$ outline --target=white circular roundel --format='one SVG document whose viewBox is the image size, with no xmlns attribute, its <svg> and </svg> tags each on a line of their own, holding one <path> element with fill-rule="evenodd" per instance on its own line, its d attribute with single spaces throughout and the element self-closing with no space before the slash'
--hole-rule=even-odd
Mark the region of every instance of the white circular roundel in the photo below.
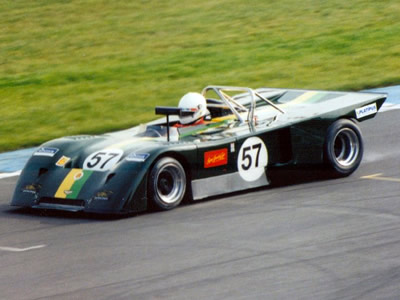
<svg viewBox="0 0 400 300">
<path fill-rule="evenodd" d="M 123 154 L 123 151 L 120 149 L 105 149 L 93 153 L 86 158 L 83 165 L 83 169 L 85 169 L 97 171 L 107 171 L 110 169 L 119 161 Z"/>
<path fill-rule="evenodd" d="M 258 179 L 264 174 L 268 161 L 268 154 L 267 149 L 264 143 L 260 138 L 256 137 L 250 137 L 243 143 L 238 154 L 237 165 L 239 172 L 240 176 L 246 181 L 254 181 Z"/>
</svg>

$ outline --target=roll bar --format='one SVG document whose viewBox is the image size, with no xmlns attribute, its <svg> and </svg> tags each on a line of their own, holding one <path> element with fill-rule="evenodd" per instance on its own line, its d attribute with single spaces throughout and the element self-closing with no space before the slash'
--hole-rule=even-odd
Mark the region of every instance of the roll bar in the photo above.
<svg viewBox="0 0 400 300">
<path fill-rule="evenodd" d="M 256 107 L 256 96 L 270 105 L 284 115 L 285 112 L 277 106 L 271 101 L 250 88 L 244 87 L 220 86 L 215 86 L 211 85 L 204 88 L 202 92 L 203 96 L 205 96 L 207 92 L 211 90 L 215 92 L 226 105 L 230 108 L 233 113 L 241 123 L 246 122 L 234 106 L 239 107 L 239 108 L 248 112 L 248 116 L 247 119 L 248 123 L 254 125 L 254 114 Z M 239 92 L 243 92 L 250 95 L 250 110 L 245 107 L 241 104 L 237 102 L 234 98 L 226 94 L 225 91 L 230 92 L 228 91 Z"/>
</svg>

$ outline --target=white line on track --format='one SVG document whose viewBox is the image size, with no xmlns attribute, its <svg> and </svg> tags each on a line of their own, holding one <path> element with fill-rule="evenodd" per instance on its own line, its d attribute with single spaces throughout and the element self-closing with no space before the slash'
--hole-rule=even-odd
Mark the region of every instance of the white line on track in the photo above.
<svg viewBox="0 0 400 300">
<path fill-rule="evenodd" d="M 381 176 L 384 174 L 380 173 L 376 173 L 378 174 L 374 174 L 366 176 L 363 176 L 360 178 L 365 179 L 379 180 L 383 181 L 400 182 L 400 179 L 398 178 L 389 177 Z"/>
<path fill-rule="evenodd" d="M 43 248 L 47 246 L 45 245 L 36 245 L 38 246 L 33 246 L 25 248 L 6 247 L 1 247 L 0 245 L 0 251 L 15 252 L 24 252 L 28 251 Z"/>
<path fill-rule="evenodd" d="M 21 170 L 18 171 L 10 173 L 0 173 L 0 179 L 11 177 L 19 176 L 21 172 Z"/>
</svg>

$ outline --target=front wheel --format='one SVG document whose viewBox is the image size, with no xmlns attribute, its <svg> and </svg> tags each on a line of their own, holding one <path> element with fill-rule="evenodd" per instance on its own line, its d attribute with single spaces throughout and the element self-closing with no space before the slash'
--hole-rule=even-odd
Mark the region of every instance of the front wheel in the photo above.
<svg viewBox="0 0 400 300">
<path fill-rule="evenodd" d="M 347 176 L 354 172 L 358 167 L 360 165 L 363 154 L 363 141 L 360 129 L 354 122 L 346 119 L 340 119 L 335 122 L 328 128 L 324 148 L 325 159 L 328 165 L 333 172 L 333 175 L 341 177 Z"/>
<path fill-rule="evenodd" d="M 149 198 L 156 209 L 167 210 L 173 209 L 179 205 L 184 197 L 186 189 L 186 177 L 184 169 L 180 163 L 176 159 L 169 157 L 163 157 L 156 162 L 151 171 L 149 177 Z"/>
</svg>

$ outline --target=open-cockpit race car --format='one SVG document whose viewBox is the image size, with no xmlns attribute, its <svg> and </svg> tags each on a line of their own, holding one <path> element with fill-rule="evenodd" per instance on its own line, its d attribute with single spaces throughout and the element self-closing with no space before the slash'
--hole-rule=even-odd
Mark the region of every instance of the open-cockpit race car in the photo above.
<svg viewBox="0 0 400 300">
<path fill-rule="evenodd" d="M 16 186 L 11 205 L 22 207 L 103 213 L 120 213 L 139 212 L 151 208 L 167 210 L 178 206 L 184 198 L 196 200 L 216 195 L 269 185 L 269 170 L 291 166 L 322 166 L 335 177 L 346 177 L 356 170 L 361 161 L 363 153 L 363 139 L 356 122 L 374 117 L 386 99 L 386 94 L 267 88 L 254 89 L 238 87 L 208 86 L 201 92 L 207 102 L 207 122 L 192 126 L 176 126 L 180 117 L 192 113 L 177 107 L 156 107 L 156 114 L 165 115 L 160 119 L 125 130 L 101 135 L 84 135 L 64 137 L 47 142 L 37 149 L 24 167 Z"/>
</svg>

